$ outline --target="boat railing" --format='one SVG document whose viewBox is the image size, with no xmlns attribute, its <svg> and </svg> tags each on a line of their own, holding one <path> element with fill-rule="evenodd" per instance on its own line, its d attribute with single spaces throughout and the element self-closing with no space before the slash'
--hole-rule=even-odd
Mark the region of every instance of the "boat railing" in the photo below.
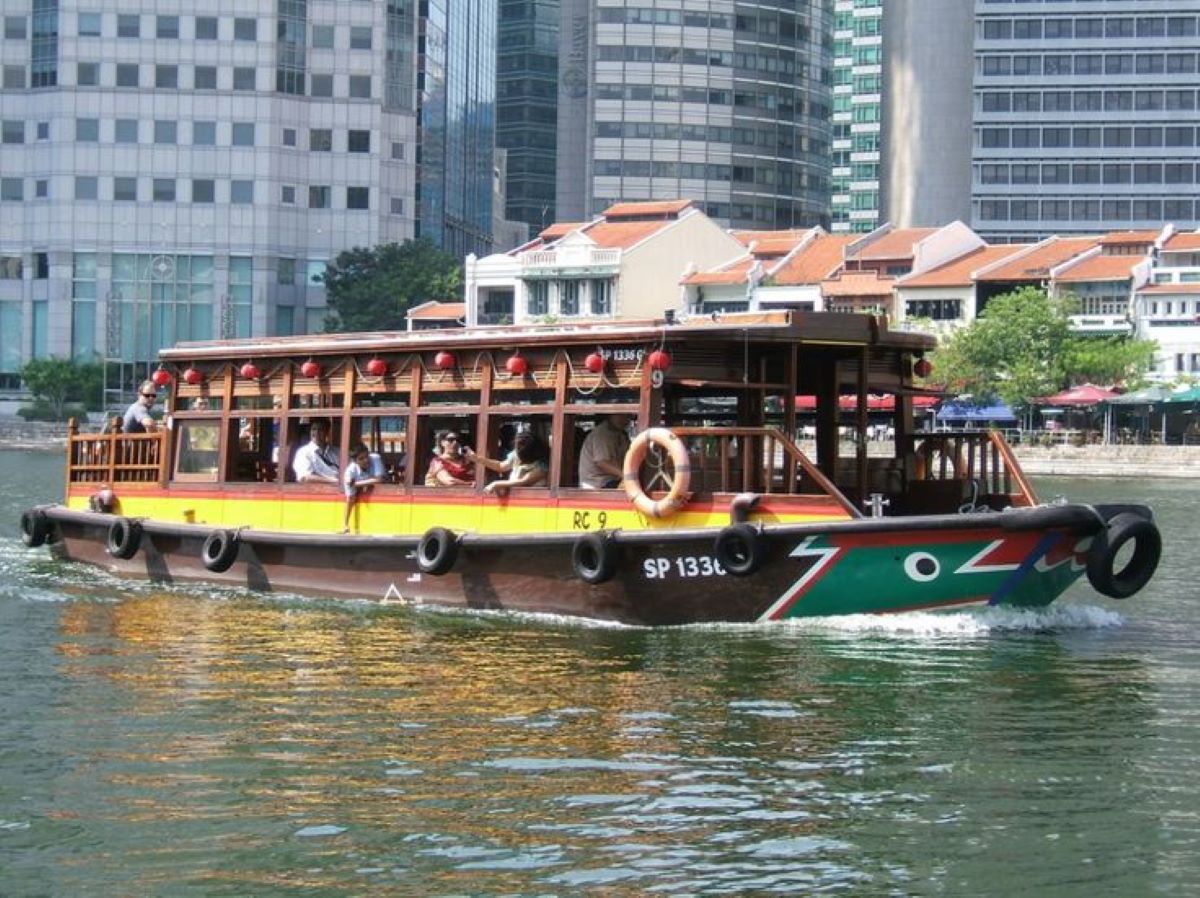
<svg viewBox="0 0 1200 898">
<path fill-rule="evenodd" d="M 76 422 L 72 420 L 68 426 L 67 451 L 67 482 L 105 484 L 166 482 L 166 443 L 168 435 L 165 430 L 144 433 L 126 434 L 117 429 L 107 433 L 80 433 Z"/>
<path fill-rule="evenodd" d="M 919 490 L 922 483 L 959 481 L 976 494 L 976 501 L 982 496 L 996 497 L 993 501 L 1027 507 L 1037 503 L 1037 496 L 1003 435 L 995 430 L 939 433 L 919 433 L 908 436 L 908 447 L 913 453 L 914 462 L 908 488 Z"/>
<path fill-rule="evenodd" d="M 732 426 L 728 427 L 679 426 L 670 429 L 687 443 L 692 469 L 692 492 L 742 492 L 829 495 L 852 511 L 853 505 L 788 436 L 776 427 Z"/>
</svg>

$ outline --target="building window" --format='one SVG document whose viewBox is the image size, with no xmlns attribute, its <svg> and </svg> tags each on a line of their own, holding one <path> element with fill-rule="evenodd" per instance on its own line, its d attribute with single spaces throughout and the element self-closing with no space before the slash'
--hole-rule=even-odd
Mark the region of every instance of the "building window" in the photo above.
<svg viewBox="0 0 1200 898">
<path fill-rule="evenodd" d="M 391 158 L 394 160 L 405 160 L 405 145 L 401 142 L 391 142 Z"/>
<path fill-rule="evenodd" d="M 295 284 L 296 272 L 296 258 L 279 257 L 277 261 L 277 283 L 281 285 L 292 286 Z"/>
<path fill-rule="evenodd" d="M 295 205 L 295 187 L 292 185 L 281 185 L 281 203 L 285 205 Z"/>
<path fill-rule="evenodd" d="M 5 89 L 24 89 L 26 85 L 25 72 L 25 67 L 22 65 L 3 65 L 3 78 L 2 87 Z"/>
<path fill-rule="evenodd" d="M 86 119 L 76 119 L 76 142 L 98 142 L 99 138 L 99 119 L 86 118 Z"/>
<path fill-rule="evenodd" d="M 315 49 L 332 49 L 334 45 L 335 30 L 333 26 L 321 25 L 314 25 L 312 28 L 312 47 Z"/>
<path fill-rule="evenodd" d="M 590 282 L 591 314 L 595 316 L 606 316 L 612 314 L 611 299 L 611 281 L 604 279 L 594 279 Z"/>
<path fill-rule="evenodd" d="M 352 98 L 362 98 L 366 99 L 371 97 L 371 77 L 363 75 L 351 75 L 349 78 L 349 96 Z"/>
<path fill-rule="evenodd" d="M 251 122 L 235 122 L 232 126 L 232 145 L 237 146 L 254 146 L 255 142 L 255 125 Z"/>
<path fill-rule="evenodd" d="M 149 361 L 155 357 L 159 349 L 182 340 L 207 340 L 213 337 L 213 260 L 211 256 L 178 256 L 162 254 L 113 254 L 112 259 L 112 300 L 122 339 L 117 347 L 109 347 L 109 353 L 126 361 Z"/>
<path fill-rule="evenodd" d="M 216 40 L 218 36 L 218 18 L 211 16 L 197 16 L 195 19 L 195 40 Z"/>
<path fill-rule="evenodd" d="M 117 18 L 117 36 L 120 38 L 140 38 L 140 16 L 136 14 L 119 14 Z"/>
<path fill-rule="evenodd" d="M 404 214 L 404 199 L 401 197 L 390 197 L 390 214 L 399 216 Z"/>
<path fill-rule="evenodd" d="M 369 209 L 369 188 L 365 187 L 346 187 L 346 209 L 363 210 Z"/>
<path fill-rule="evenodd" d="M 240 41 L 250 41 L 252 42 L 257 40 L 257 20 L 253 18 L 245 18 L 239 17 L 234 19 L 234 39 Z"/>
<path fill-rule="evenodd" d="M 155 65 L 155 87 L 162 89 L 173 89 L 178 87 L 178 67 L 174 65 Z"/>
<path fill-rule="evenodd" d="M 139 65 L 131 63 L 118 63 L 116 66 L 116 86 L 121 87 L 139 87 Z"/>
<path fill-rule="evenodd" d="M 348 130 L 347 143 L 347 151 L 351 153 L 370 153 L 370 130 Z"/>
<path fill-rule="evenodd" d="M 49 122 L 38 122 L 36 126 L 36 136 L 38 141 L 48 140 L 50 132 Z"/>
<path fill-rule="evenodd" d="M 350 30 L 350 49 L 355 50 L 368 50 L 372 49 L 372 28 L 369 26 L 352 26 Z"/>
<path fill-rule="evenodd" d="M 4 17 L 4 38 L 10 40 L 25 40 L 27 36 L 27 21 L 26 16 L 20 15 L 8 15 Z"/>
<path fill-rule="evenodd" d="M 77 77 L 76 81 L 78 86 L 95 86 L 99 84 L 99 67 L 98 63 L 92 62 L 81 62 L 77 64 Z"/>
<path fill-rule="evenodd" d="M 212 90 L 217 88 L 217 68 L 214 66 L 196 66 L 194 69 L 193 88 L 197 90 Z"/>
<path fill-rule="evenodd" d="M 113 183 L 113 200 L 119 202 L 137 202 L 137 179 L 133 177 L 115 177 Z"/>
<path fill-rule="evenodd" d="M 179 35 L 179 17 L 172 15 L 158 15 L 156 18 L 156 37 L 162 39 L 178 39 Z"/>
<path fill-rule="evenodd" d="M 154 144 L 172 145 L 177 143 L 177 123 L 174 121 L 155 120 L 154 125 Z"/>
<path fill-rule="evenodd" d="M 0 178 L 0 201 L 15 202 L 19 202 L 23 201 L 23 179 L 19 178 Z"/>
<path fill-rule="evenodd" d="M 174 179 L 166 178 L 155 178 L 153 181 L 153 195 L 152 197 L 154 202 L 174 202 L 176 195 L 176 184 Z"/>
<path fill-rule="evenodd" d="M 331 202 L 331 188 L 328 186 L 309 186 L 309 208 L 320 209 L 325 209 L 330 208 Z"/>
<path fill-rule="evenodd" d="M 215 182 L 211 179 L 194 179 L 192 182 L 192 203 L 212 204 L 215 199 Z"/>
<path fill-rule="evenodd" d="M 216 123 L 211 121 L 197 121 L 192 124 L 193 134 L 192 144 L 199 146 L 214 146 L 216 143 Z"/>
<path fill-rule="evenodd" d="M 327 152 L 332 150 L 332 129 L 310 129 L 310 151 L 317 152 Z"/>
<path fill-rule="evenodd" d="M 297 133 L 295 128 L 284 128 L 282 135 L 282 142 L 284 146 L 296 147 Z"/>
<path fill-rule="evenodd" d="M 249 257 L 235 257 L 231 256 L 229 260 L 229 309 L 232 327 L 222 324 L 222 337 L 226 336 L 227 329 L 232 331 L 227 336 L 237 338 L 251 337 L 253 285 L 253 260 Z"/>
<path fill-rule="evenodd" d="M 575 316 L 579 314 L 579 280 L 565 280 L 559 282 L 559 314 L 566 316 Z"/>
<path fill-rule="evenodd" d="M 310 80 L 311 89 L 310 94 L 314 97 L 333 97 L 333 77 L 329 74 L 312 74 Z"/>
<path fill-rule="evenodd" d="M 98 197 L 98 178 L 94 176 L 75 176 L 75 189 L 74 196 L 76 200 L 96 200 Z"/>
<path fill-rule="evenodd" d="M 16 120 L 4 120 L 0 125 L 0 141 L 4 144 L 24 144 L 24 139 L 25 126 L 24 121 Z"/>
<path fill-rule="evenodd" d="M 234 67 L 233 72 L 233 90 L 252 91 L 256 89 L 256 70 L 252 67 Z"/>
<path fill-rule="evenodd" d="M 231 180 L 230 199 L 231 203 L 236 204 L 253 204 L 254 198 L 253 181 L 247 180 Z"/>
<path fill-rule="evenodd" d="M 48 198 L 48 187 L 49 181 L 46 179 L 37 179 L 35 182 L 35 198 L 42 199 Z"/>
</svg>

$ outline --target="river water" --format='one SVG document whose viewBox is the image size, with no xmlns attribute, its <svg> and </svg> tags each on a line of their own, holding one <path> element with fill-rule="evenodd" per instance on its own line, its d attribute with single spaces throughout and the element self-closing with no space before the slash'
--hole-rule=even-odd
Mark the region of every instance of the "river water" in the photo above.
<svg viewBox="0 0 1200 898">
<path fill-rule="evenodd" d="M 1081 585 L 1045 614 L 984 612 L 819 621 L 788 625 L 645 630 L 542 619 L 444 612 L 123 582 L 21 546 L 15 525 L 20 508 L 61 494 L 62 461 L 56 454 L 0 452 L 0 732 L 0 896 L 797 895 L 1191 895 L 1200 890 L 1200 643 L 1196 629 L 1200 563 L 1191 546 L 1200 482 L 1038 481 L 1040 491 L 1091 500 L 1133 498 L 1153 503 L 1165 534 L 1164 564 L 1149 589 L 1123 604 L 1102 599 Z"/>
</svg>

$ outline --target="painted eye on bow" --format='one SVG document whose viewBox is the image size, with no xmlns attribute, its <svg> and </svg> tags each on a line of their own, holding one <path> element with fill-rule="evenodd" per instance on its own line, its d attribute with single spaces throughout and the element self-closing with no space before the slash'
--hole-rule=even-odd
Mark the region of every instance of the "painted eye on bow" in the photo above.
<svg viewBox="0 0 1200 898">
<path fill-rule="evenodd" d="M 904 562 L 905 572 L 910 579 L 919 582 L 928 582 L 937 578 L 940 572 L 940 565 L 936 558 L 929 553 L 921 552 L 916 552 L 909 555 Z"/>
</svg>

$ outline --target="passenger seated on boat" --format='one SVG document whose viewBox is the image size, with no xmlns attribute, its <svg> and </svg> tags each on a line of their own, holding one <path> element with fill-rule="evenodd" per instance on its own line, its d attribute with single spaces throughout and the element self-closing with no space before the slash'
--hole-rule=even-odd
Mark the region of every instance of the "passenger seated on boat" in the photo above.
<svg viewBox="0 0 1200 898">
<path fill-rule="evenodd" d="M 464 453 L 458 434 L 452 431 L 442 431 L 436 439 L 437 449 L 427 471 L 424 482 L 426 486 L 434 487 L 445 486 L 468 486 L 474 484 L 475 474 L 474 465 Z"/>
<path fill-rule="evenodd" d="M 298 449 L 292 461 L 293 470 L 298 482 L 315 482 L 338 483 L 339 463 L 337 450 L 330 447 L 330 428 L 328 422 L 320 419 L 312 421 L 310 428 L 310 442 Z"/>
<path fill-rule="evenodd" d="M 532 487 L 544 484 L 548 475 L 548 448 L 532 433 L 523 430 L 516 435 L 513 448 L 504 460 L 493 460 L 467 449 L 467 457 L 492 471 L 508 475 L 507 479 L 494 481 L 485 488 L 488 493 L 504 495 L 512 488 Z"/>
<path fill-rule="evenodd" d="M 370 490 L 373 485 L 387 481 L 387 476 L 381 456 L 377 453 L 370 452 L 366 446 L 360 443 L 351 450 L 352 461 L 348 464 L 342 476 L 342 481 L 345 498 L 345 509 L 343 525 L 343 532 L 348 533 L 350 529 L 350 519 L 351 513 L 361 493 Z"/>
<path fill-rule="evenodd" d="M 621 485 L 623 474 L 623 462 L 630 445 L 630 439 L 626 430 L 630 421 L 629 414 L 615 413 L 607 416 L 595 426 L 584 440 L 579 460 L 579 486 L 590 489 L 604 489 L 615 488 Z"/>
<path fill-rule="evenodd" d="M 139 386 L 139 396 L 128 408 L 123 417 L 122 431 L 127 434 L 153 432 L 157 429 L 158 423 L 150 411 L 157 397 L 157 386 L 152 380 L 146 380 Z"/>
</svg>

